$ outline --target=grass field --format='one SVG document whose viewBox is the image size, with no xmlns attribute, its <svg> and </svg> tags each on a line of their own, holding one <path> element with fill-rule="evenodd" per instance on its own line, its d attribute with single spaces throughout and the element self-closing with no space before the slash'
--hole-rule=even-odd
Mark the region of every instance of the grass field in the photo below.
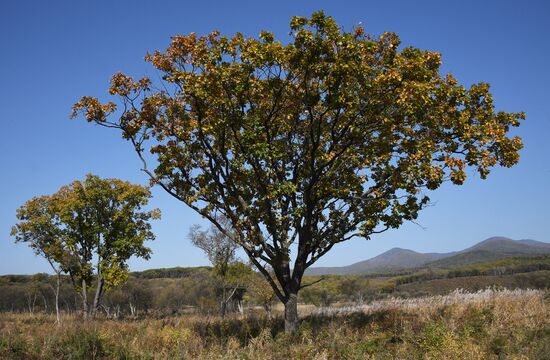
<svg viewBox="0 0 550 360">
<path fill-rule="evenodd" d="M 541 290 L 486 290 L 475 293 L 455 292 L 448 295 L 409 299 L 387 299 L 359 307 L 319 308 L 311 311 L 302 320 L 299 332 L 296 336 L 284 335 L 281 317 L 269 321 L 260 317 L 223 319 L 193 315 L 159 319 L 146 319 L 131 321 L 98 320 L 85 322 L 76 317 L 65 317 L 61 326 L 57 327 L 53 316 L 6 313 L 0 314 L 0 359 L 244 359 L 532 359 L 550 359 L 550 292 Z"/>
</svg>

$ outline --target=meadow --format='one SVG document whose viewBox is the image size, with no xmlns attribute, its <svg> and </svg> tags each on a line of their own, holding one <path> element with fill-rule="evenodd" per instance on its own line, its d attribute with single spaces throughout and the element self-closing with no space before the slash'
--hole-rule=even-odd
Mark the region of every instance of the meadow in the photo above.
<svg viewBox="0 0 550 360">
<path fill-rule="evenodd" d="M 244 316 L 234 316 L 224 319 L 214 316 L 191 314 L 155 319 L 149 318 L 119 320 L 99 319 L 85 322 L 76 315 L 65 315 L 60 326 L 55 325 L 55 316 L 44 314 L 0 313 L 0 358 L 5 359 L 275 359 L 550 359 L 550 292 L 546 290 L 506 290 L 486 289 L 475 292 L 454 291 L 448 294 L 406 299 L 392 297 L 357 306 L 308 307 L 303 309 L 301 323 L 298 333 L 292 336 L 284 333 L 281 313 L 269 320 L 258 313 L 250 312 Z"/>
</svg>

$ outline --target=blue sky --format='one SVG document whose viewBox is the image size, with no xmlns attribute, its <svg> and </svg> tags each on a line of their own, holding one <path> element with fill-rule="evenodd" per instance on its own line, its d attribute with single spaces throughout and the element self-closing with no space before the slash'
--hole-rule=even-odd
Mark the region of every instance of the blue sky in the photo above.
<svg viewBox="0 0 550 360">
<path fill-rule="evenodd" d="M 15 221 L 15 209 L 34 196 L 53 193 L 61 186 L 92 172 L 104 177 L 117 177 L 146 185 L 147 180 L 131 147 L 115 132 L 68 118 L 71 106 L 83 94 L 107 99 L 108 78 L 118 70 L 133 75 L 158 76 L 143 59 L 146 52 L 166 48 L 171 35 L 193 32 L 200 34 L 216 29 L 226 34 L 238 32 L 254 37 L 262 30 L 271 30 L 280 38 L 287 38 L 289 18 L 294 15 L 308 15 L 322 8 L 347 30 L 361 22 L 371 35 L 393 30 L 402 38 L 402 44 L 442 52 L 444 72 L 452 72 L 463 85 L 483 81 L 491 83 L 497 109 L 507 111 L 526 111 L 527 119 L 515 133 L 523 138 L 525 145 L 519 165 L 511 169 L 496 169 L 485 182 L 473 177 L 462 186 L 445 185 L 429 195 L 436 206 L 425 209 L 417 221 L 424 227 L 410 224 L 374 237 L 371 241 L 356 239 L 337 246 L 316 264 L 320 266 L 344 265 L 369 258 L 396 246 L 420 251 L 441 252 L 461 249 L 494 235 L 550 242 L 550 106 L 550 71 L 547 64 L 550 54 L 550 4 L 546 1 L 463 1 L 457 2 L 427 1 L 220 1 L 198 2 L 174 1 L 23 1 L 7 0 L 0 3 L 0 120 L 1 124 L 0 157 L 0 274 L 50 271 L 47 264 L 22 244 L 14 244 L 8 232 Z M 186 238 L 190 225 L 204 222 L 187 207 L 155 188 L 151 204 L 163 210 L 163 219 L 154 224 L 157 240 L 149 244 L 154 252 L 151 261 L 131 260 L 131 270 L 161 267 L 205 265 L 208 261 Z"/>
</svg>

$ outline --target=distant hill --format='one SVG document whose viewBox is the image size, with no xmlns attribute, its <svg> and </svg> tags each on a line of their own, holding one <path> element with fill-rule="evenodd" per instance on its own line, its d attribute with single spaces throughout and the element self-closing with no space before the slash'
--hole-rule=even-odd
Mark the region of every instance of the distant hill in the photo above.
<svg viewBox="0 0 550 360">
<path fill-rule="evenodd" d="M 368 260 L 361 261 L 348 266 L 338 267 L 317 267 L 311 268 L 306 271 L 306 275 L 321 275 L 330 274 L 339 275 L 384 272 L 403 269 L 420 267 L 427 263 L 449 256 L 449 254 L 429 253 L 420 253 L 410 250 L 398 248 L 394 248 Z"/>
<path fill-rule="evenodd" d="M 425 267 L 439 267 L 444 268 L 494 260 L 512 256 L 530 256 L 550 254 L 550 244 L 533 240 L 514 240 L 503 237 L 492 237 L 462 251 L 446 253 L 420 253 L 406 249 L 394 248 L 373 258 L 342 267 L 315 267 L 307 270 L 305 275 L 330 275 L 363 274 L 395 271 Z"/>
<path fill-rule="evenodd" d="M 445 268 L 482 262 L 495 260 L 507 257 L 520 256 L 532 256 L 550 254 L 550 244 L 533 240 L 513 240 L 503 237 L 492 237 L 481 242 L 471 247 L 459 252 L 454 255 L 449 256 L 424 264 L 427 266 Z"/>
<path fill-rule="evenodd" d="M 512 255 L 517 254 L 533 254 L 531 255 L 544 254 L 550 252 L 550 243 L 541 242 L 533 240 L 513 240 L 503 237 L 492 237 L 481 242 L 463 251 L 463 252 L 475 250 L 481 250 L 492 251 L 500 253 L 504 253 Z"/>
<path fill-rule="evenodd" d="M 201 273 L 209 273 L 213 267 L 207 266 L 199 266 L 197 267 L 178 267 L 168 268 L 150 269 L 142 271 L 136 272 L 131 272 L 130 275 L 135 278 L 155 279 L 156 278 L 179 278 L 194 277 Z"/>
</svg>

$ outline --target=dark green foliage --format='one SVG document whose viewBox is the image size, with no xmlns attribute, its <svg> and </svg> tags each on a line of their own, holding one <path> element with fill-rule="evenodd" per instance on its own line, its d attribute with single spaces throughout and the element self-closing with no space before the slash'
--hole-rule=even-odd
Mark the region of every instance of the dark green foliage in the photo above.
<svg viewBox="0 0 550 360">
<path fill-rule="evenodd" d="M 197 335 L 201 337 L 205 343 L 217 342 L 219 341 L 226 342 L 231 338 L 235 338 L 239 340 L 240 344 L 244 346 L 252 339 L 260 335 L 263 329 L 269 328 L 272 337 L 274 337 L 283 332 L 284 328 L 284 324 L 281 318 L 269 321 L 264 317 L 251 316 L 243 319 L 224 319 L 208 320 L 196 323 L 193 329 Z"/>
<path fill-rule="evenodd" d="M 66 336 L 58 337 L 56 346 L 53 350 L 53 356 L 56 358 L 64 358 L 73 360 L 82 359 L 94 359 L 105 358 L 108 353 L 107 346 L 102 339 L 100 333 L 97 329 L 93 328 L 83 332 L 73 333 L 66 334 Z"/>
<path fill-rule="evenodd" d="M 202 266 L 200 267 L 179 267 L 169 268 L 151 269 L 139 272 L 132 272 L 131 275 L 136 278 L 154 279 L 155 278 L 180 278 L 191 277 L 195 276 L 199 272 L 210 271 L 212 267 L 206 266 Z"/>
<path fill-rule="evenodd" d="M 477 307 L 471 306 L 464 312 L 463 316 L 460 320 L 462 324 L 463 330 L 463 335 L 474 339 L 478 339 L 487 335 L 487 331 L 490 327 L 491 323 L 494 318 L 494 310 L 490 307 L 485 308 L 481 309 Z"/>
</svg>

